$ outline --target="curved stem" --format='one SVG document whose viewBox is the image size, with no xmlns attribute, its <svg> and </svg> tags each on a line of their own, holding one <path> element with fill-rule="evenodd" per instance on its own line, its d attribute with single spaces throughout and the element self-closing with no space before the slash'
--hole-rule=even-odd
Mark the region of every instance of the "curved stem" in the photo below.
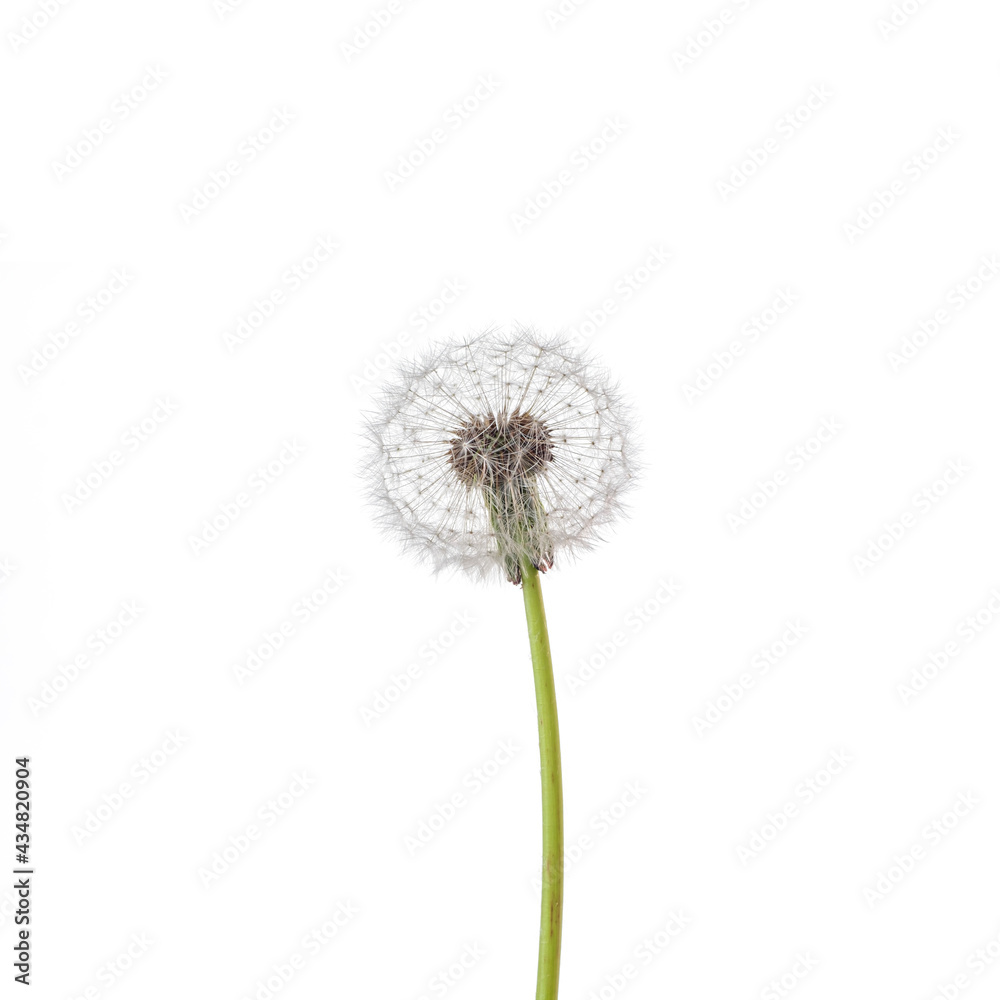
<svg viewBox="0 0 1000 1000">
<path fill-rule="evenodd" d="M 533 667 L 538 718 L 542 792 L 543 845 L 541 916 L 536 1000 L 556 1000 L 558 991 L 563 899 L 563 816 L 561 764 L 555 687 L 547 627 L 538 571 L 528 559 L 522 559 L 521 571 L 523 595 Z"/>
</svg>

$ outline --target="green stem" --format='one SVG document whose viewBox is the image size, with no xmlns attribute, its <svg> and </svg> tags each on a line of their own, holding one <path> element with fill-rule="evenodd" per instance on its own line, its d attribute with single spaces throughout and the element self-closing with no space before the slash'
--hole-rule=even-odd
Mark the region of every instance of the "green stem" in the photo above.
<svg viewBox="0 0 1000 1000">
<path fill-rule="evenodd" d="M 547 627 L 538 571 L 528 559 L 522 559 L 521 571 L 523 595 L 533 667 L 538 719 L 542 791 L 543 849 L 541 915 L 536 1000 L 556 1000 L 558 992 L 563 900 L 563 816 L 561 764 L 555 687 Z"/>
</svg>

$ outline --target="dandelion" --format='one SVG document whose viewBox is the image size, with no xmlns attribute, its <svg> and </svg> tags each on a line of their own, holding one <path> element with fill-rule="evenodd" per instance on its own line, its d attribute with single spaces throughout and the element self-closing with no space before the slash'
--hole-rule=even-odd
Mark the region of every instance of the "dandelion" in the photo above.
<svg viewBox="0 0 1000 1000">
<path fill-rule="evenodd" d="M 622 498 L 636 479 L 629 413 L 608 375 L 562 340 L 540 338 L 528 329 L 507 333 L 491 330 L 466 341 L 439 345 L 415 361 L 402 364 L 366 419 L 368 493 L 381 527 L 436 570 L 458 569 L 480 580 L 506 580 L 522 587 L 535 680 L 542 773 L 543 837 L 542 915 L 536 1000 L 553 1000 L 557 996 L 561 934 L 563 859 L 561 768 L 554 682 L 539 574 L 595 546 L 605 529 L 623 510 Z"/>
</svg>

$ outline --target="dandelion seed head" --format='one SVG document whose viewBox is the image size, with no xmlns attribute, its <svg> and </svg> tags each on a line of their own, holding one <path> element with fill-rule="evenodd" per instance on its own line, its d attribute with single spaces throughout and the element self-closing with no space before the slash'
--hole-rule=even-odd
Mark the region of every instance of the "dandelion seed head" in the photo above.
<svg viewBox="0 0 1000 1000">
<path fill-rule="evenodd" d="M 367 415 L 364 475 L 380 527 L 401 541 L 405 549 L 430 562 L 435 570 L 458 569 L 485 580 L 503 578 L 519 583 L 522 557 L 544 572 L 563 556 L 574 557 L 600 541 L 603 529 L 623 512 L 622 498 L 633 485 L 636 473 L 629 412 L 609 376 L 562 339 L 543 339 L 529 329 L 489 330 L 468 340 L 435 345 L 414 361 L 401 363 Z"/>
</svg>

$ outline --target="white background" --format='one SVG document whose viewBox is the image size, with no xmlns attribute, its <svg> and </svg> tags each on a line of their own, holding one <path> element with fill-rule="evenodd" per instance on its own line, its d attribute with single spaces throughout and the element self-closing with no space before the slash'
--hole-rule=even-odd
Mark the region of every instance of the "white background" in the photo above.
<svg viewBox="0 0 1000 1000">
<path fill-rule="evenodd" d="M 359 419 L 386 357 L 503 321 L 580 334 L 636 403 L 646 471 L 630 517 L 598 552 L 544 577 L 560 700 L 568 841 L 583 857 L 567 873 L 562 997 L 768 997 L 772 979 L 802 997 L 926 997 L 965 974 L 961 996 L 996 996 L 1000 970 L 965 960 L 1000 934 L 997 696 L 1000 477 L 997 469 L 996 286 L 997 212 L 997 8 L 984 0 L 910 0 L 894 17 L 890 0 L 665 4 L 592 0 L 551 18 L 556 0 L 402 3 L 379 29 L 368 1 L 149 5 L 103 0 L 55 6 L 6 4 L 0 73 L 5 109 L 0 261 L 2 297 L 2 784 L 12 802 L 14 755 L 33 757 L 34 995 L 39 997 L 531 997 L 535 983 L 540 812 L 533 690 L 519 591 L 429 576 L 373 531 L 355 473 Z M 234 669 L 286 619 L 295 632 L 242 683 Z M 191 540 L 242 490 L 253 502 L 197 554 Z M 423 674 L 368 726 L 361 714 L 414 661 Z M 262 835 L 211 883 L 198 875 L 253 823 Z M 898 687 L 948 642 L 957 654 L 912 698 Z M 225 340 L 276 287 L 286 298 L 238 347 Z M 305 621 L 292 611 L 334 569 L 348 581 Z M 504 740 L 519 748 L 478 794 L 468 777 Z M 358 914 L 320 949 L 303 943 L 344 901 Z M 299 453 L 261 494 L 247 481 L 294 439 Z M 425 845 L 406 845 L 456 791 L 465 804 Z M 688 923 L 651 962 L 636 954 L 675 911 Z M 475 621 L 433 665 L 420 652 L 464 613 Z M 764 674 L 753 657 L 780 639 L 791 621 L 807 632 Z M 97 634 L 132 600 L 140 616 L 99 656 Z M 795 303 L 756 339 L 744 332 L 783 290 Z M 11 976 L 12 895 L 0 888 L 5 992 Z M 304 772 L 311 786 L 269 826 L 267 807 Z M 616 634 L 626 639 L 581 688 L 568 683 Z M 433 153 L 400 183 L 386 175 L 430 137 Z M 470 944 L 484 954 L 451 987 L 440 978 Z M 85 305 L 119 270 L 129 281 L 98 314 Z M 14 867 L 11 805 L 3 811 L 4 870 Z M 321 237 L 339 248 L 316 267 L 308 259 Z M 293 266 L 313 271 L 294 291 L 281 278 Z M 220 191 L 211 178 L 233 160 L 240 168 Z M 547 201 L 544 188 L 567 169 L 570 183 Z M 96 469 L 117 449 L 125 459 L 106 478 Z M 832 778 L 823 768 L 835 752 L 851 762 Z M 363 49 L 345 49 L 367 21 L 372 35 Z M 78 504 L 72 492 L 90 474 L 98 485 Z M 278 110 L 291 121 L 280 133 L 262 132 Z M 776 837 L 767 816 L 795 812 Z M 639 270 L 654 251 L 670 259 L 654 271 Z M 151 417 L 135 449 L 121 439 Z M 919 332 L 939 309 L 938 334 Z M 963 792 L 976 807 L 950 813 Z"/>
</svg>

